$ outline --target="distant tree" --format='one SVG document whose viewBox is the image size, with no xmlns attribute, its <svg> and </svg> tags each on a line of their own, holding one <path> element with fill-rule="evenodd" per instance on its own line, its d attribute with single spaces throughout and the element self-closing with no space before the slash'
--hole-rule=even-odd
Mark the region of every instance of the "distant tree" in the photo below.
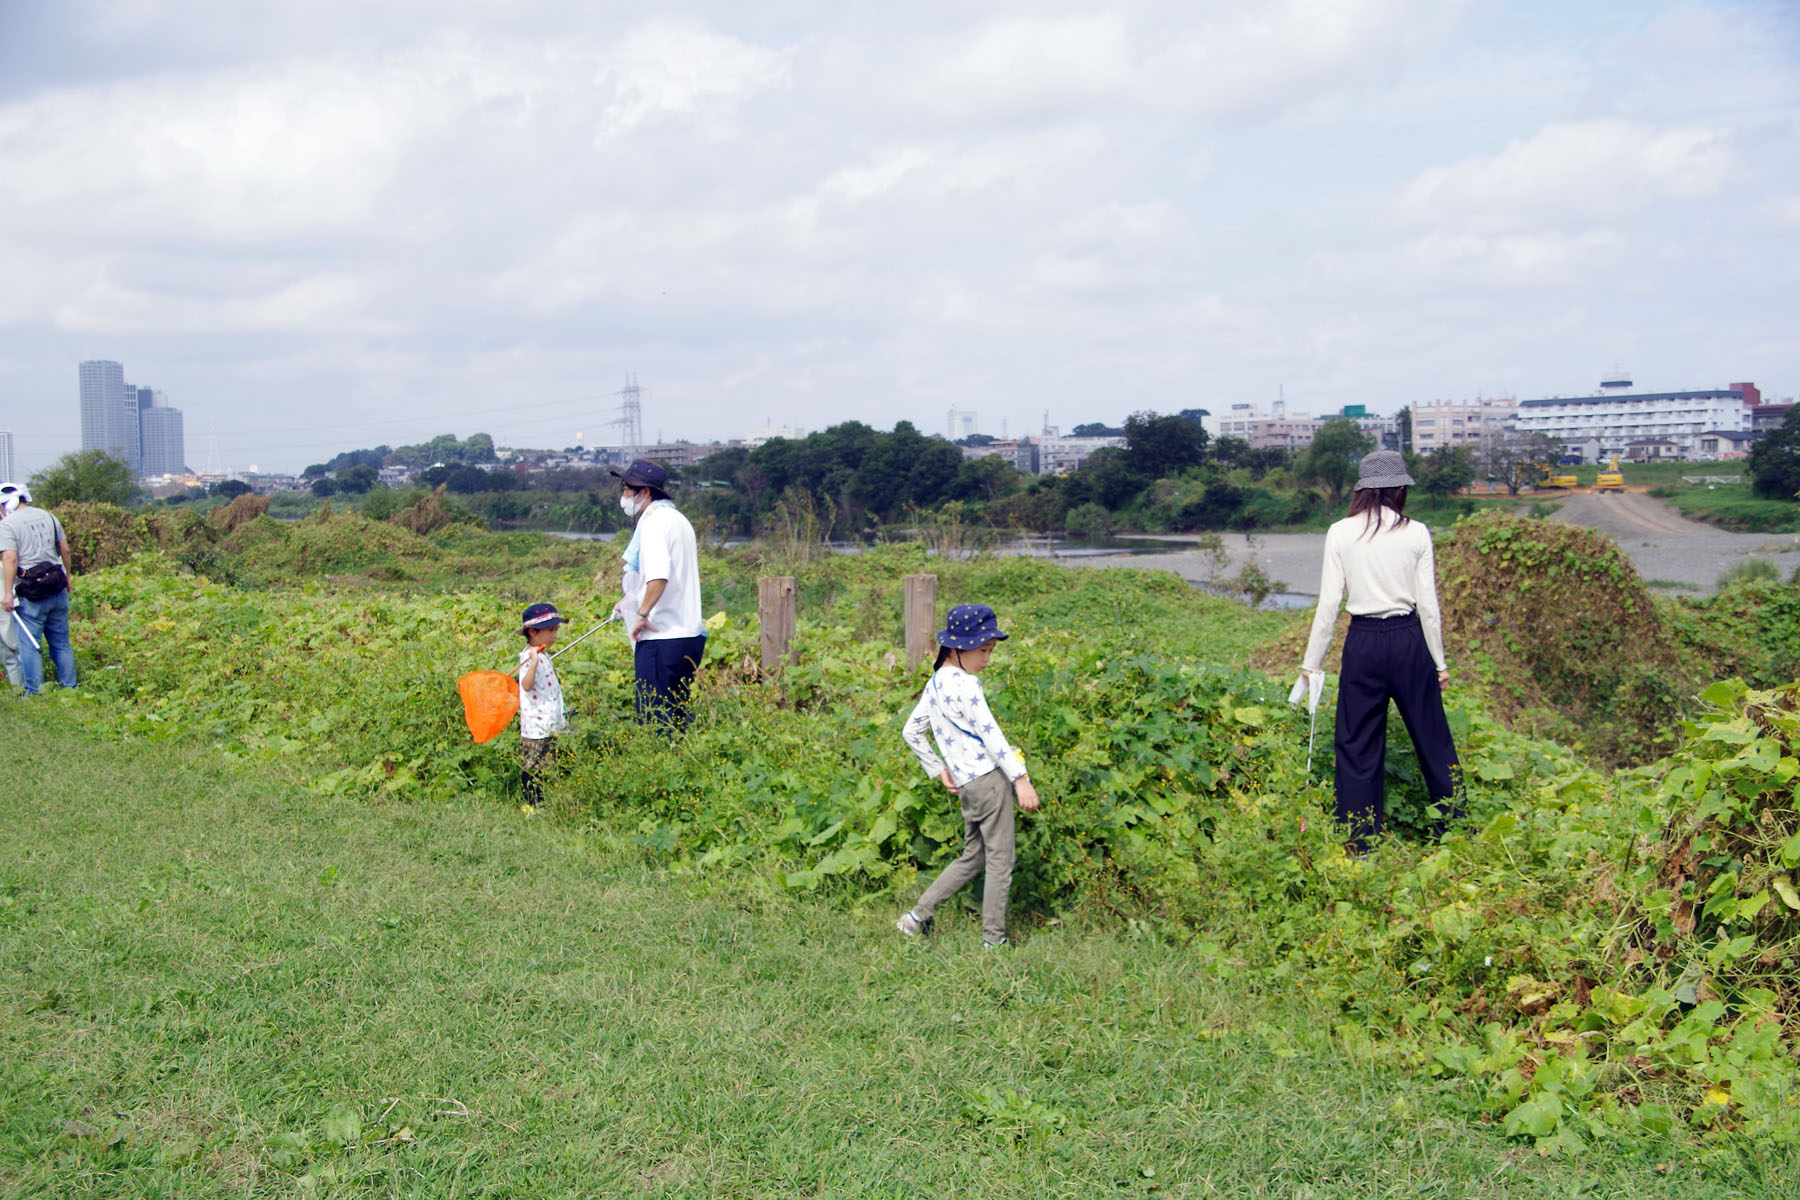
<svg viewBox="0 0 1800 1200">
<path fill-rule="evenodd" d="M 1334 502 L 1341 499 L 1348 485 L 1355 477 L 1358 460 L 1374 448 L 1374 441 L 1354 420 L 1338 418 L 1324 422 L 1315 434 L 1311 444 L 1297 462 L 1296 469 L 1301 477 L 1319 482 L 1328 489 Z"/>
<path fill-rule="evenodd" d="M 301 473 L 301 478 L 309 481 L 328 474 L 328 469 L 324 463 L 316 463 L 307 466 Z"/>
<path fill-rule="evenodd" d="M 503 490 L 494 486 L 496 481 L 495 474 L 473 465 L 460 464 L 448 469 L 445 481 L 448 485 L 447 490 L 453 493 L 464 495 Z"/>
<path fill-rule="evenodd" d="M 1082 437 L 1125 437 L 1125 429 L 1109 426 L 1103 423 L 1094 422 L 1075 425 L 1071 436 Z"/>
<path fill-rule="evenodd" d="M 1521 430 L 1501 430 L 1490 435 L 1483 443 L 1481 464 L 1487 478 L 1503 482 L 1511 494 L 1516 494 L 1537 476 L 1536 467 L 1552 464 L 1557 456 L 1557 445 L 1547 434 Z"/>
<path fill-rule="evenodd" d="M 1025 484 L 1025 478 L 1013 465 L 997 455 L 989 455 L 965 461 L 961 464 L 947 491 L 949 499 L 990 501 L 1000 499 L 1017 492 Z"/>
<path fill-rule="evenodd" d="M 1434 507 L 1441 506 L 1446 498 L 1467 486 L 1477 476 L 1469 447 L 1443 446 L 1435 449 L 1421 460 L 1421 464 L 1415 475 L 1421 489 L 1431 497 Z"/>
<path fill-rule="evenodd" d="M 250 486 L 240 480 L 232 479 L 226 479 L 211 485 L 207 492 L 212 496 L 228 500 L 233 499 L 237 496 L 249 493 L 253 490 Z"/>
<path fill-rule="evenodd" d="M 1397 433 L 1400 451 L 1404 454 L 1411 454 L 1413 450 L 1413 415 L 1409 405 L 1401 408 L 1396 416 Z"/>
<path fill-rule="evenodd" d="M 1094 451 L 1077 475 L 1084 487 L 1070 489 L 1069 500 L 1074 507 L 1090 499 L 1113 511 L 1118 511 L 1131 502 L 1153 481 L 1135 470 L 1126 451 L 1111 446 Z"/>
<path fill-rule="evenodd" d="M 701 460 L 690 473 L 694 479 L 702 481 L 733 481 L 748 459 L 749 451 L 740 445 L 721 449 Z"/>
<path fill-rule="evenodd" d="M 484 464 L 498 461 L 492 436 L 483 432 L 471 435 L 463 445 L 462 454 L 464 461 L 476 464 Z"/>
<path fill-rule="evenodd" d="M 1244 438 L 1226 435 L 1221 436 L 1210 443 L 1209 456 L 1215 461 L 1229 469 L 1246 463 L 1251 451 L 1250 443 Z"/>
<path fill-rule="evenodd" d="M 1800 403 L 1789 408 L 1781 425 L 1763 434 L 1752 446 L 1747 462 L 1752 478 L 1753 493 L 1760 497 L 1791 500 L 1800 498 Z"/>
<path fill-rule="evenodd" d="M 998 439 L 991 435 L 977 433 L 969 435 L 954 442 L 957 446 L 977 448 L 989 445 Z"/>
<path fill-rule="evenodd" d="M 1202 408 L 1187 408 L 1180 411 L 1175 415 L 1182 419 L 1190 421 L 1196 425 L 1203 425 L 1203 418 L 1210 416 L 1210 411 Z"/>
<path fill-rule="evenodd" d="M 35 503 L 44 507 L 55 507 L 66 502 L 104 502 L 124 507 L 132 503 L 138 491 L 132 470 L 124 460 L 103 450 L 91 449 L 67 453 L 50 467 L 29 478 L 28 485 Z"/>
<path fill-rule="evenodd" d="M 1263 447 L 1250 449 L 1243 457 L 1241 465 L 1259 477 L 1271 471 L 1291 466 L 1293 457 L 1287 449 L 1279 447 Z"/>
<path fill-rule="evenodd" d="M 321 498 L 327 498 L 336 494 L 339 490 L 338 486 L 331 476 L 321 475 L 313 480 L 310 486 L 314 495 Z"/>
<path fill-rule="evenodd" d="M 1149 411 L 1131 414 L 1124 425 L 1130 469 L 1149 480 L 1172 477 L 1204 461 L 1208 434 L 1197 423 L 1179 416 L 1164 416 Z"/>
<path fill-rule="evenodd" d="M 323 464 L 323 472 L 334 474 L 350 466 L 365 465 L 377 471 L 384 465 L 391 450 L 386 444 L 372 448 L 349 451 L 338 454 Z"/>
<path fill-rule="evenodd" d="M 367 492 L 377 481 L 378 474 L 376 468 L 365 463 L 359 463 L 340 468 L 335 474 L 334 479 L 338 493 L 359 494 Z"/>
</svg>

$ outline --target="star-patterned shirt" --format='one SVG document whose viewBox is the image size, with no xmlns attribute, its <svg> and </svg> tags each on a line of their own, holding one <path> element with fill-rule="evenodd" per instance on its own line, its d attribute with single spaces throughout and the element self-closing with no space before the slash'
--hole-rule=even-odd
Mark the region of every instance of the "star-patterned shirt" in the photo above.
<svg viewBox="0 0 1800 1200">
<path fill-rule="evenodd" d="M 1012 781 L 1026 775 L 1024 763 L 998 726 L 976 676 L 948 663 L 933 675 L 905 725 L 902 734 L 927 774 L 936 777 L 947 768 L 956 787 L 960 788 L 997 767 Z M 930 737 L 934 736 L 943 759 L 933 752 Z"/>
<path fill-rule="evenodd" d="M 535 671 L 532 689 L 520 688 L 520 737 L 536 739 L 549 737 L 566 728 L 562 691 L 548 652 L 541 656 Z M 527 648 L 520 651 L 520 667 L 522 671 L 531 651 Z"/>
</svg>

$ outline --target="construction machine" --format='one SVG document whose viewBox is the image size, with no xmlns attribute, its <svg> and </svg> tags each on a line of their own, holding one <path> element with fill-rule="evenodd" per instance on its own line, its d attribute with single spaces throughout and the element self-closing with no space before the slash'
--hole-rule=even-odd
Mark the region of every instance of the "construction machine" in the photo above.
<svg viewBox="0 0 1800 1200">
<path fill-rule="evenodd" d="M 1602 493 L 1609 492 L 1624 492 L 1624 482 L 1619 462 L 1619 456 L 1615 454 L 1605 469 L 1599 473 L 1596 483 L 1596 492 Z"/>
<path fill-rule="evenodd" d="M 1572 489 L 1578 486 L 1578 477 L 1573 473 L 1553 473 L 1552 468 L 1546 465 L 1538 464 L 1538 468 L 1541 473 L 1537 486 L 1544 489 Z"/>
</svg>

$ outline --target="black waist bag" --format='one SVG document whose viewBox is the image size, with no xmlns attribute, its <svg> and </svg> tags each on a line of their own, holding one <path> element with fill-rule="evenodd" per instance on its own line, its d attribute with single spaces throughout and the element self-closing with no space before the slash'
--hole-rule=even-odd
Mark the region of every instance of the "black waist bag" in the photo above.
<svg viewBox="0 0 1800 1200">
<path fill-rule="evenodd" d="M 33 565 L 19 574 L 15 589 L 21 597 L 34 602 L 41 602 L 61 593 L 68 587 L 68 579 L 59 561 L 51 560 Z"/>
</svg>

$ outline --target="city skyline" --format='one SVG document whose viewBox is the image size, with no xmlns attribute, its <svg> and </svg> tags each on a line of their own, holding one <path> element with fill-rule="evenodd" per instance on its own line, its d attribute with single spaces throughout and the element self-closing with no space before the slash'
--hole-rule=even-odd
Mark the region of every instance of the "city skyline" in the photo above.
<svg viewBox="0 0 1800 1200">
<path fill-rule="evenodd" d="M 182 412 L 170 406 L 163 390 L 125 382 L 123 364 L 113 360 L 89 360 L 78 363 L 78 405 L 82 450 L 103 450 L 122 459 L 138 479 L 187 473 Z"/>
<path fill-rule="evenodd" d="M 220 10 L 193 0 L 130 6 L 76 0 L 0 10 L 0 147 L 10 181 L 0 198 L 0 415 L 27 473 L 81 443 L 65 384 L 69 361 L 117 359 L 178 395 L 201 460 L 290 471 L 345 448 L 483 431 L 514 446 L 604 442 L 628 373 L 643 379 L 643 437 L 743 437 L 766 424 L 816 429 L 846 419 L 940 431 L 948 409 L 976 411 L 987 434 L 1161 412 L 1285 398 L 1296 413 L 1494 395 L 1580 394 L 1618 364 L 1658 391 L 1705 390 L 1753 378 L 1773 397 L 1800 391 L 1800 346 L 1787 326 L 1800 243 L 1800 41 L 1793 5 L 1766 0 L 1482 4 L 1467 0 L 1236 0 L 855 7 L 798 2 L 773 13 L 691 0 L 648 14 L 526 1 L 499 9 L 470 0 L 278 3 Z"/>
</svg>

